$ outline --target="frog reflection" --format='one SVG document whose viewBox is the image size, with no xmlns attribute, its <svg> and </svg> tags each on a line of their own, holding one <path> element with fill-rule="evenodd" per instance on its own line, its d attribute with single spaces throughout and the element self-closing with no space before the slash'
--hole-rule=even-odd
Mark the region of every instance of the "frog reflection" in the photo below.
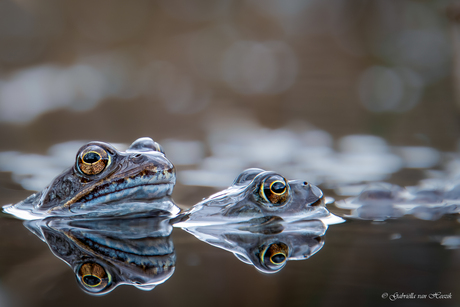
<svg viewBox="0 0 460 307">
<path fill-rule="evenodd" d="M 321 190 L 315 186 L 303 181 L 292 180 L 288 181 L 280 175 L 274 172 L 254 168 L 243 171 L 235 180 L 232 186 L 227 189 L 210 196 L 194 206 L 188 211 L 183 213 L 177 220 L 180 226 L 189 225 L 204 225 L 226 223 L 247 220 L 251 218 L 265 216 L 278 216 L 286 220 L 311 219 L 326 219 L 332 217 L 325 207 L 325 199 Z"/>
<path fill-rule="evenodd" d="M 245 222 L 223 225 L 193 226 L 182 228 L 186 231 L 192 234 L 200 240 L 212 245 L 234 253 L 237 258 L 245 263 L 252 265 L 258 270 L 265 273 L 275 273 L 281 270 L 286 264 L 287 260 L 303 260 L 308 258 L 317 252 L 323 247 L 324 243 L 323 235 L 325 234 L 327 227 L 322 221 L 316 220 L 307 220 L 287 222 L 280 218 L 276 217 L 267 217 L 263 218 L 258 218 Z"/>
<path fill-rule="evenodd" d="M 147 210 L 152 208 L 165 210 L 176 214 L 180 210 L 168 200 L 160 200 L 171 194 L 176 180 L 174 167 L 166 157 L 160 145 L 149 138 L 139 138 L 124 152 L 120 152 L 109 144 L 98 142 L 91 142 L 81 147 L 77 154 L 74 166 L 55 178 L 51 184 L 42 191 L 32 195 L 17 204 L 5 206 L 4 211 L 23 219 L 35 219 L 53 216 L 85 215 L 89 216 L 106 215 L 120 215 Z"/>
<path fill-rule="evenodd" d="M 143 290 L 150 290 L 170 278 L 174 272 L 176 258 L 173 244 L 170 238 L 172 227 L 169 222 L 171 216 L 158 211 L 156 216 L 112 219 L 67 219 L 49 218 L 24 222 L 25 226 L 47 244 L 55 256 L 67 263 L 73 269 L 80 287 L 89 294 L 98 295 L 106 294 L 121 284 L 132 285 Z"/>
</svg>

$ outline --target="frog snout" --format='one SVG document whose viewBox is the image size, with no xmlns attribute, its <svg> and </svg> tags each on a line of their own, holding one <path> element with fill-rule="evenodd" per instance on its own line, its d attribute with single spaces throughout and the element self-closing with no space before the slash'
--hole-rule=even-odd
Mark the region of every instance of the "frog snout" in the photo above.
<svg viewBox="0 0 460 307">
<path fill-rule="evenodd" d="M 307 202 L 314 202 L 322 197 L 323 197 L 323 193 L 320 188 L 305 181 L 294 180 L 289 182 L 292 190 L 297 193 L 300 193 L 304 196 L 300 197 L 307 200 Z"/>
<path fill-rule="evenodd" d="M 318 198 L 321 198 L 323 196 L 323 192 L 318 187 L 314 185 L 308 184 L 310 187 L 311 192 Z"/>
</svg>

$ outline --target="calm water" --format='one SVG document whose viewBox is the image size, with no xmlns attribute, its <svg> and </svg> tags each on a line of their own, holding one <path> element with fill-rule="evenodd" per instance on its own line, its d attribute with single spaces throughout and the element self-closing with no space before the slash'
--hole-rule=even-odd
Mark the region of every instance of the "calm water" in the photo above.
<svg viewBox="0 0 460 307">
<path fill-rule="evenodd" d="M 391 302 L 381 298 L 384 293 L 401 293 L 430 294 L 438 292 L 453 295 L 452 299 L 401 299 L 395 304 L 407 306 L 421 306 L 430 305 L 453 306 L 458 305 L 458 249 L 448 249 L 439 243 L 442 237 L 458 233 L 458 221 L 451 217 L 445 217 L 435 222 L 415 220 L 410 218 L 376 224 L 366 221 L 348 221 L 343 224 L 331 226 L 326 233 L 324 247 L 309 259 L 301 261 L 289 261 L 279 273 L 267 275 L 259 272 L 253 267 L 239 261 L 230 253 L 202 242 L 179 229 L 175 229 L 172 234 L 177 259 L 175 272 L 165 283 L 146 293 L 131 286 L 120 286 L 108 295 L 101 297 L 92 297 L 80 290 L 71 269 L 52 255 L 47 246 L 24 228 L 21 222 L 2 218 L 2 266 L 1 270 L 2 284 L 2 306 L 58 306 L 63 304 L 74 306 L 96 302 L 103 306 L 116 306 L 121 303 L 125 304 L 148 305 L 153 301 L 159 306 L 204 305 L 215 305 L 230 306 L 235 304 L 248 305 L 261 302 L 268 306 L 304 306 L 310 304 L 321 306 L 347 306 L 351 304 L 386 306 Z"/>
</svg>

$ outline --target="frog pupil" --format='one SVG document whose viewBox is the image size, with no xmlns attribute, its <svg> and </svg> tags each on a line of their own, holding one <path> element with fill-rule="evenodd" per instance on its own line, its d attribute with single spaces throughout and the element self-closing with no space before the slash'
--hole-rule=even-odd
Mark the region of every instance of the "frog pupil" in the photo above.
<svg viewBox="0 0 460 307">
<path fill-rule="evenodd" d="M 96 286 L 100 284 L 101 283 L 101 279 L 95 276 L 91 275 L 86 275 L 88 276 L 84 276 L 83 279 L 84 283 L 89 286 Z"/>
<path fill-rule="evenodd" d="M 92 152 L 85 154 L 83 158 L 83 161 L 90 164 L 94 163 L 100 160 L 100 155 L 96 153 Z"/>
<path fill-rule="evenodd" d="M 280 264 L 284 262 L 286 258 L 283 254 L 277 254 L 273 256 L 271 260 L 272 260 L 272 262 L 276 264 Z"/>
<path fill-rule="evenodd" d="M 274 193 L 280 193 L 284 192 L 285 188 L 285 184 L 281 182 L 275 182 L 272 186 L 271 188 Z"/>
</svg>

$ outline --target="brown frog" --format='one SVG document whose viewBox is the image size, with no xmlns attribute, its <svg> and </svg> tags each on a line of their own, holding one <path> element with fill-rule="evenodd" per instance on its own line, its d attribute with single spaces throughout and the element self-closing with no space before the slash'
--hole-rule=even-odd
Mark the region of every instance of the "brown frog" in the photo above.
<svg viewBox="0 0 460 307">
<path fill-rule="evenodd" d="M 89 216 L 110 215 L 123 215 L 151 210 L 161 210 L 176 215 L 180 210 L 169 198 L 175 184 L 176 179 L 174 166 L 166 157 L 160 145 L 150 138 L 144 137 L 137 140 L 124 152 L 119 151 L 109 144 L 101 142 L 91 142 L 81 147 L 76 156 L 75 164 L 53 180 L 50 185 L 41 191 L 16 204 L 4 206 L 4 211 L 23 219 L 34 219 L 52 216 L 62 216 L 85 215 Z"/>
</svg>

